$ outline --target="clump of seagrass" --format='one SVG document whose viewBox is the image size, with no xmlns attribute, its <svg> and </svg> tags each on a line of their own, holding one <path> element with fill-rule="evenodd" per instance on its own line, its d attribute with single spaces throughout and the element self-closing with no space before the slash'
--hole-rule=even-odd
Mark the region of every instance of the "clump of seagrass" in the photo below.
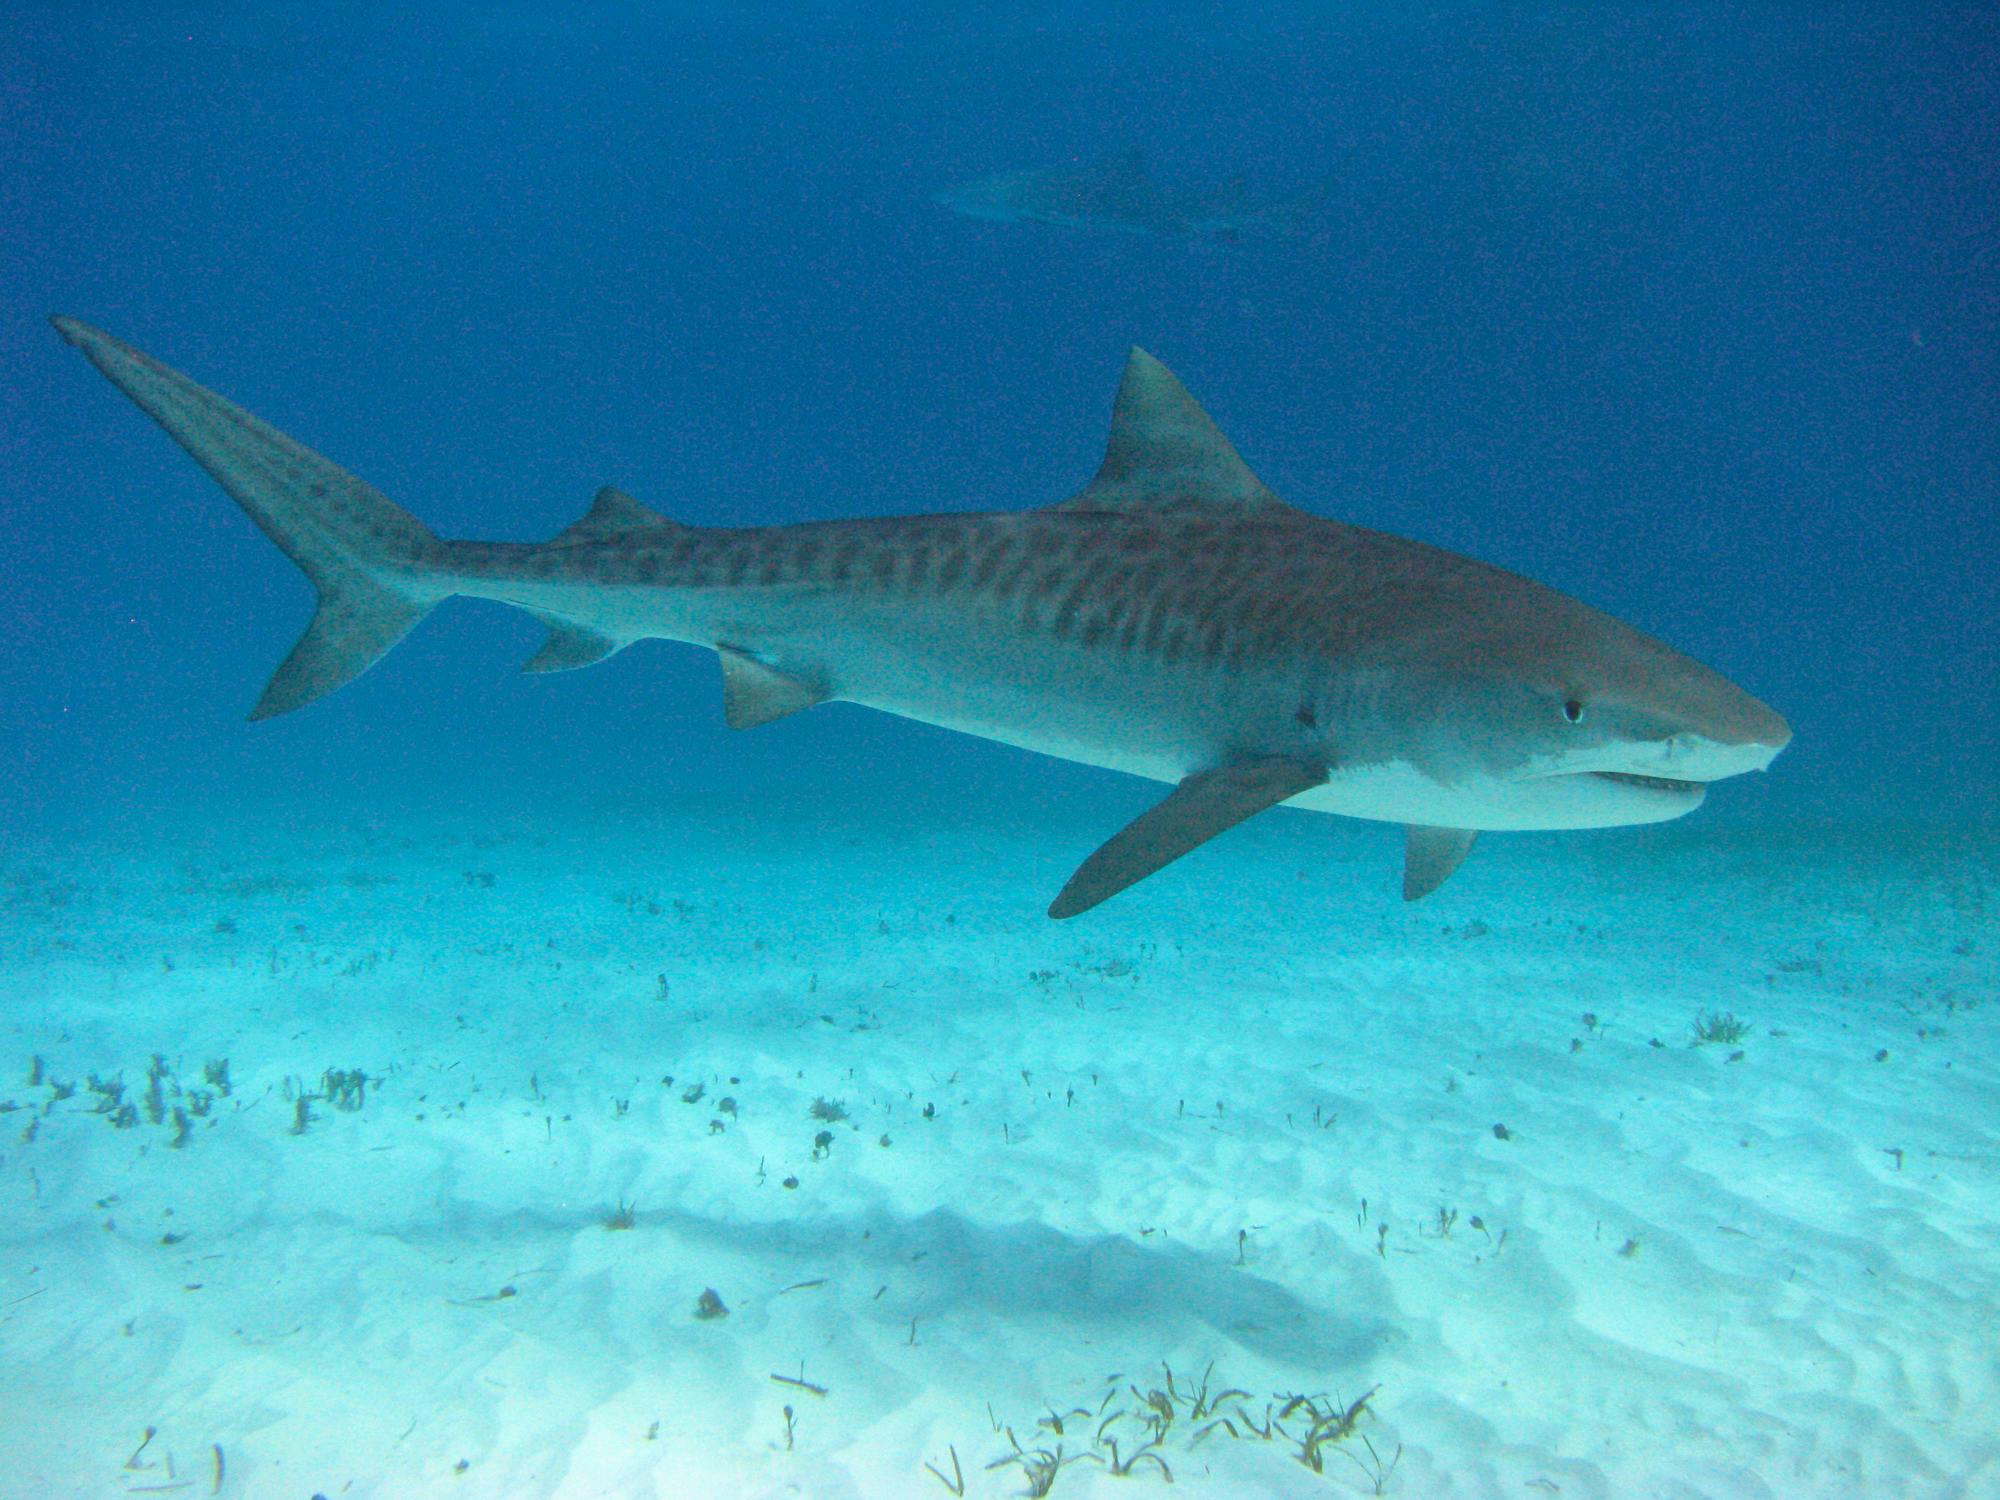
<svg viewBox="0 0 2000 1500">
<path fill-rule="evenodd" d="M 961 1500 L 965 1493 L 965 1483 L 963 1473 L 954 1446 L 949 1446 L 948 1451 L 952 1464 L 953 1474 L 948 1479 L 937 1464 L 927 1461 L 925 1465 L 926 1470 L 935 1476 L 951 1495 Z"/>
<path fill-rule="evenodd" d="M 1053 1451 L 1043 1446 L 1030 1450 L 1023 1449 L 1010 1428 L 1005 1431 L 1014 1451 L 987 1464 L 988 1471 L 1018 1464 L 1027 1483 L 1025 1494 L 1035 1500 L 1050 1494 L 1062 1468 L 1095 1455 L 1081 1454 L 1066 1455 L 1060 1443 Z"/>
<path fill-rule="evenodd" d="M 1197 1383 L 1163 1365 L 1164 1385 L 1139 1386 L 1115 1375 L 1096 1409 L 1076 1407 L 1061 1411 L 1052 1407 L 1035 1424 L 1039 1445 L 1024 1445 L 1012 1428 L 993 1418 L 993 1430 L 1005 1436 L 1011 1449 L 986 1464 L 987 1470 L 1019 1467 L 1031 1497 L 1048 1496 L 1064 1469 L 1078 1463 L 1096 1463 L 1118 1478 L 1150 1473 L 1169 1485 L 1175 1482 L 1172 1463 L 1184 1460 L 1193 1448 L 1221 1432 L 1232 1438 L 1289 1444 L 1293 1459 L 1316 1474 L 1324 1474 L 1327 1453 L 1340 1452 L 1356 1465 L 1379 1497 L 1403 1455 L 1400 1444 L 1386 1462 L 1359 1426 L 1371 1415 L 1376 1386 L 1349 1403 L 1323 1394 L 1276 1394 L 1257 1411 L 1249 1391 L 1226 1385 L 1217 1390 L 1212 1361 Z M 926 1465 L 952 1495 L 963 1494 L 962 1475 L 949 1480 L 937 1466 Z"/>
<path fill-rule="evenodd" d="M 365 1104 L 368 1085 L 373 1081 L 360 1069 L 339 1069 L 329 1068 L 322 1075 L 320 1096 L 338 1110 L 352 1112 L 360 1110 Z"/>
<path fill-rule="evenodd" d="M 1324 1449 L 1337 1445 L 1354 1434 L 1355 1427 L 1378 1387 L 1371 1389 L 1344 1407 L 1336 1401 L 1325 1405 L 1325 1397 L 1291 1396 L 1279 1412 L 1276 1420 L 1281 1421 L 1295 1416 L 1309 1423 L 1303 1435 L 1297 1439 L 1299 1448 L 1297 1460 L 1316 1473 L 1323 1473 Z"/>
<path fill-rule="evenodd" d="M 1692 1025 L 1693 1045 L 1715 1044 L 1733 1045 L 1741 1041 L 1748 1035 L 1750 1025 L 1728 1012 L 1705 1012 L 1698 1015 Z"/>
</svg>

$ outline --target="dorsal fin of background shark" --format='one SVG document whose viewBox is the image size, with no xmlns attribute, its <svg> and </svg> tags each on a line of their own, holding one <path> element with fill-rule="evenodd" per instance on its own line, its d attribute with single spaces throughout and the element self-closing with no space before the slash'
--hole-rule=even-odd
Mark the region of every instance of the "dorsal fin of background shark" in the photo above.
<svg viewBox="0 0 2000 1500">
<path fill-rule="evenodd" d="M 1134 349 L 1118 391 L 1105 456 L 1093 481 L 1069 501 L 1024 512 L 899 516 L 738 529 L 686 527 L 607 487 L 582 517 L 545 544 L 444 541 L 377 490 L 221 397 L 89 324 L 57 317 L 55 326 L 206 469 L 317 587 L 316 615 L 251 712 L 258 720 L 302 707 L 359 676 L 447 596 L 500 599 L 534 613 L 551 633 L 526 670 L 544 673 L 587 666 L 644 637 L 696 642 L 718 651 L 728 723 L 747 729 L 831 700 L 851 701 L 1031 749 L 1171 783 L 1175 790 L 1087 859 L 1049 909 L 1058 918 L 1086 910 L 1251 816 L 1281 804 L 1407 824 L 1404 896 L 1425 896 L 1458 868 L 1480 829 L 1585 827 L 1663 820 L 1692 810 L 1710 780 L 1764 767 L 1790 737 L 1782 719 L 1725 679 L 1641 632 L 1531 581 L 1453 553 L 1317 517 L 1273 495 L 1164 364 Z"/>
</svg>

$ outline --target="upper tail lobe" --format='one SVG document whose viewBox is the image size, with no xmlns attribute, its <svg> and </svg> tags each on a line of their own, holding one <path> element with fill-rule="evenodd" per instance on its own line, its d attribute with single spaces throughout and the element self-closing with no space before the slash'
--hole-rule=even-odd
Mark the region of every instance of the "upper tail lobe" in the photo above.
<svg viewBox="0 0 2000 1500">
<path fill-rule="evenodd" d="M 242 409 L 125 343 L 73 318 L 54 317 L 55 327 L 210 473 L 279 547 L 305 572 L 319 591 L 318 609 L 308 629 L 269 683 L 250 716 L 259 720 L 300 708 L 358 676 L 394 646 L 449 591 L 436 566 L 441 543 L 431 531 L 377 490 Z"/>
</svg>

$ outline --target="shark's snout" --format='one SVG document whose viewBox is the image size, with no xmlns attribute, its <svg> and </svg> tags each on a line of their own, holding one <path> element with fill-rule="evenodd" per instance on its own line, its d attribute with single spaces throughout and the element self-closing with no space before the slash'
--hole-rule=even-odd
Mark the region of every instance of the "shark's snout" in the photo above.
<svg viewBox="0 0 2000 1500">
<path fill-rule="evenodd" d="M 1646 736 L 1622 743 L 1615 741 L 1572 764 L 1574 768 L 1683 782 L 1705 784 L 1766 768 L 1791 739 L 1791 727 L 1778 713 L 1730 684 L 1730 712 L 1706 714 L 1680 724 L 1657 738 Z"/>
<path fill-rule="evenodd" d="M 1626 768 L 1632 772 L 1685 781 L 1707 783 L 1766 768 L 1781 748 L 1783 742 L 1772 744 L 1759 737 L 1736 741 L 1712 739 L 1702 734 L 1673 735 L 1660 746 L 1656 755 L 1633 757 Z"/>
<path fill-rule="evenodd" d="M 1757 711 L 1746 742 L 1765 747 L 1773 757 L 1790 743 L 1793 731 L 1787 720 L 1767 706 L 1753 699 L 1752 703 Z"/>
<path fill-rule="evenodd" d="M 1660 652 L 1646 661 L 1651 670 L 1631 685 L 1595 705 L 1598 715 L 1584 714 L 1579 724 L 1599 726 L 1591 740 L 1531 758 L 1516 791 L 1536 804 L 1537 816 L 1553 827 L 1660 821 L 1684 815 L 1702 804 L 1710 784 L 1766 768 L 1791 739 L 1791 728 L 1783 717 L 1725 677 L 1677 653 Z"/>
<path fill-rule="evenodd" d="M 1714 744 L 1763 749 L 1767 761 L 1789 743 L 1793 733 L 1789 723 L 1773 709 L 1736 685 L 1718 677 L 1711 701 L 1689 728 L 1691 733 Z"/>
<path fill-rule="evenodd" d="M 1765 767 L 1791 740 L 1792 728 L 1783 716 L 1725 676 L 1677 652 L 1664 651 L 1650 662 L 1648 672 L 1619 696 L 1649 724 L 1629 738 L 1652 741 L 1663 764 L 1677 762 L 1697 770 L 1660 770 L 1660 774 L 1708 781 Z"/>
</svg>

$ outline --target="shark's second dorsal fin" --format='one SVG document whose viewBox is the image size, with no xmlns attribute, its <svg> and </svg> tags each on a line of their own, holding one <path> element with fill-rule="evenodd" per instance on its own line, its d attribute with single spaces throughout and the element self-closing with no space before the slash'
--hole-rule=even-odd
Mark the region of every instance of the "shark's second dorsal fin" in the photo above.
<svg viewBox="0 0 2000 1500">
<path fill-rule="evenodd" d="M 598 492 L 589 510 L 577 521 L 551 539 L 552 544 L 602 540 L 633 532 L 677 529 L 678 525 L 648 508 L 623 491 L 607 485 Z"/>
<path fill-rule="evenodd" d="M 1215 508 L 1239 512 L 1293 510 L 1258 479 L 1216 425 L 1164 363 L 1137 347 L 1131 351 L 1114 405 L 1110 435 L 1104 459 L 1090 486 L 1054 509 L 1090 511 Z"/>
</svg>

